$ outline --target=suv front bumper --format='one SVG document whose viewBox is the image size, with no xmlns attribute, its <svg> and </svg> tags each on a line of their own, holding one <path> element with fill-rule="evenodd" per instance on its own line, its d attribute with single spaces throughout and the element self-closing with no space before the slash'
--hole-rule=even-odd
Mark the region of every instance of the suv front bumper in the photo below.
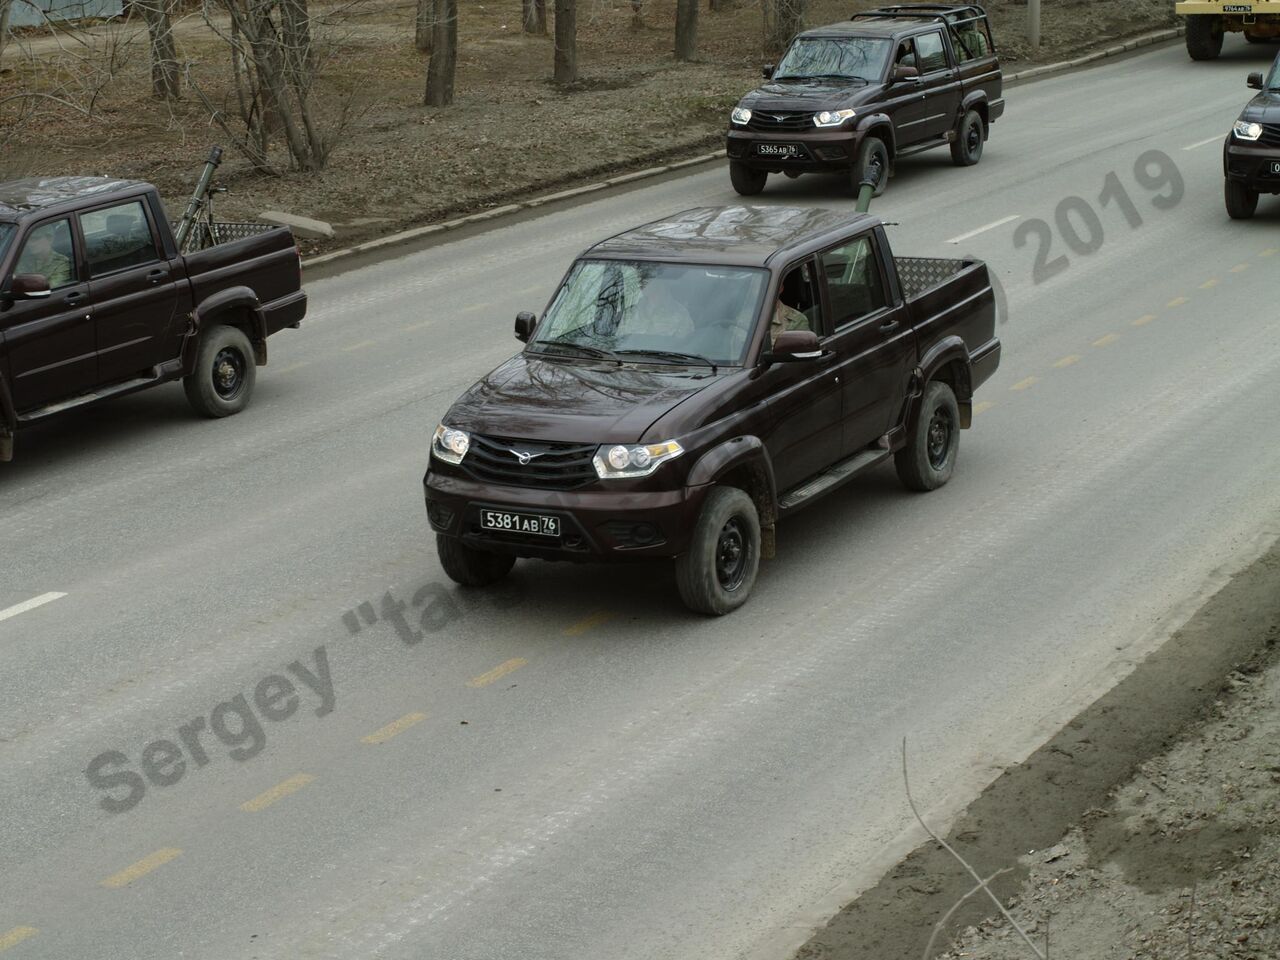
<svg viewBox="0 0 1280 960">
<path fill-rule="evenodd" d="M 1230 136 L 1224 150 L 1224 172 L 1227 179 L 1244 183 L 1252 190 L 1261 193 L 1280 193 L 1280 147 L 1252 145 Z"/>
<path fill-rule="evenodd" d="M 792 132 L 763 132 L 735 126 L 726 134 L 726 152 L 730 160 L 741 162 L 754 169 L 761 169 L 769 172 L 837 170 L 850 168 L 856 161 L 862 137 L 856 130 L 845 128 L 826 130 L 814 127 L 805 130 Z M 761 148 L 795 146 L 798 156 L 769 156 L 761 153 Z"/>
<path fill-rule="evenodd" d="M 667 558 L 684 554 L 708 488 L 704 486 L 684 487 L 671 491 L 603 490 L 596 488 L 569 491 L 497 485 L 429 469 L 424 477 L 424 493 L 430 526 L 437 534 L 454 537 L 474 548 L 528 558 L 588 562 Z M 561 535 L 556 537 L 481 529 L 480 512 L 484 509 L 558 517 Z"/>
</svg>

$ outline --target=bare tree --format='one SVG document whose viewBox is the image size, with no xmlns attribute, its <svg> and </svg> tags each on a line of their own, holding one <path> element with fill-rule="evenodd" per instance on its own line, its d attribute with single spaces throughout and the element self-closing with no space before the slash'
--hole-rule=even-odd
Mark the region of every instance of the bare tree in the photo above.
<svg viewBox="0 0 1280 960">
<path fill-rule="evenodd" d="M 630 4 L 632 11 L 632 18 L 631 25 L 633 29 L 639 29 L 644 27 L 643 11 L 644 9 L 644 0 L 630 0 Z"/>
<path fill-rule="evenodd" d="M 180 71 L 173 34 L 170 8 L 167 0 L 134 0 L 136 6 L 141 12 L 147 27 L 150 43 L 152 94 L 156 99 L 175 100 L 181 96 Z"/>
<path fill-rule="evenodd" d="M 805 0 L 763 0 L 762 5 L 764 28 L 764 45 L 768 51 L 780 52 L 803 27 L 805 10 Z"/>
<path fill-rule="evenodd" d="M 421 52 L 430 53 L 432 49 L 434 26 L 434 0 L 417 0 L 415 23 L 415 47 Z"/>
<path fill-rule="evenodd" d="M 574 83 L 578 77 L 578 70 L 576 40 L 576 0 L 555 0 L 554 81 L 560 84 Z"/>
<path fill-rule="evenodd" d="M 451 105 L 454 99 L 454 87 L 457 57 L 457 34 L 458 0 L 433 0 L 435 20 L 434 24 L 432 52 L 428 66 L 425 99 L 426 105 L 441 107 Z"/>
<path fill-rule="evenodd" d="M 10 12 L 12 4 L 12 0 L 0 0 L 0 68 L 3 68 L 3 56 L 5 47 L 7 43 L 9 30 Z"/>
<path fill-rule="evenodd" d="M 547 31 L 546 0 L 522 0 L 522 20 L 524 32 L 539 35 L 545 35 Z"/>
<path fill-rule="evenodd" d="M 699 0 L 677 0 L 674 54 L 677 61 L 691 61 L 695 59 L 697 48 L 697 33 Z"/>
</svg>

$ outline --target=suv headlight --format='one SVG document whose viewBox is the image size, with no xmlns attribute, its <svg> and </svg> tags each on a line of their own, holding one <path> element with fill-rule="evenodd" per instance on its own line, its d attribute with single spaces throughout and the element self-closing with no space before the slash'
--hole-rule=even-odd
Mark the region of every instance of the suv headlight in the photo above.
<svg viewBox="0 0 1280 960">
<path fill-rule="evenodd" d="M 1234 125 L 1233 129 L 1233 133 L 1237 138 L 1248 141 L 1254 141 L 1258 140 L 1263 131 L 1261 124 L 1242 120 L 1237 120 Z"/>
<path fill-rule="evenodd" d="M 600 447 L 592 460 L 598 475 L 602 479 L 637 478 L 649 475 L 661 464 L 678 456 L 684 452 L 680 444 L 673 440 L 655 444 L 625 445 L 605 445 Z"/>
<path fill-rule="evenodd" d="M 731 113 L 731 122 L 736 125 L 744 125 L 748 124 L 752 115 L 752 110 L 742 107 L 735 107 Z"/>
<path fill-rule="evenodd" d="M 469 449 L 470 440 L 468 432 L 451 428 L 441 423 L 435 432 L 431 447 L 431 455 L 449 464 L 460 464 Z"/>
<path fill-rule="evenodd" d="M 844 109 L 835 111 L 825 111 L 815 114 L 814 119 L 815 126 L 822 127 L 835 127 L 856 116 L 856 111 L 852 109 Z"/>
</svg>

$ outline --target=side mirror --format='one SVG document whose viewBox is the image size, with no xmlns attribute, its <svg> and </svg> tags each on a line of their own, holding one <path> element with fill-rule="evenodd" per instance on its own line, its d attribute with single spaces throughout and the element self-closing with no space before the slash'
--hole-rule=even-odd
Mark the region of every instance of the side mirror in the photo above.
<svg viewBox="0 0 1280 960">
<path fill-rule="evenodd" d="M 1260 72 L 1251 72 L 1247 78 L 1247 86 L 1252 89 L 1262 89 L 1263 85 L 1263 74 Z"/>
<path fill-rule="evenodd" d="M 819 359 L 823 354 L 817 334 L 811 331 L 801 330 L 783 331 L 774 342 L 771 349 L 763 353 L 762 358 L 766 363 L 793 362 Z"/>
<path fill-rule="evenodd" d="M 519 312 L 516 317 L 514 326 L 515 336 L 517 340 L 527 343 L 534 332 L 537 322 L 537 318 L 533 313 L 527 312 Z"/>
<path fill-rule="evenodd" d="M 900 65 L 895 65 L 891 75 L 891 83 L 895 83 L 918 80 L 919 78 L 919 71 L 916 67 Z"/>
<path fill-rule="evenodd" d="M 766 79 L 772 79 L 775 69 L 775 64 L 770 63 L 762 66 L 762 76 Z"/>
<path fill-rule="evenodd" d="M 16 300 L 31 300 L 44 299 L 50 297 L 51 293 L 49 280 L 46 276 L 38 274 L 15 274 L 8 292 L 11 297 Z"/>
</svg>

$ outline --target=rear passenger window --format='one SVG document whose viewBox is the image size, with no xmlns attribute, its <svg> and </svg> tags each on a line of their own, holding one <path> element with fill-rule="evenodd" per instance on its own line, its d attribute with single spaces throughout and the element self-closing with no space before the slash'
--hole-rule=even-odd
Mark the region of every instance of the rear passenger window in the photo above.
<svg viewBox="0 0 1280 960">
<path fill-rule="evenodd" d="M 916 52 L 919 63 L 919 70 L 921 75 L 946 69 L 948 65 L 943 45 L 942 35 L 937 31 L 920 35 L 915 38 Z"/>
<path fill-rule="evenodd" d="M 831 311 L 837 329 L 888 306 L 871 238 L 864 236 L 821 255 L 822 270 L 826 280 Z"/>
<path fill-rule="evenodd" d="M 91 278 L 157 261 L 156 245 L 141 201 L 136 201 L 82 214 L 80 219 Z"/>
</svg>

